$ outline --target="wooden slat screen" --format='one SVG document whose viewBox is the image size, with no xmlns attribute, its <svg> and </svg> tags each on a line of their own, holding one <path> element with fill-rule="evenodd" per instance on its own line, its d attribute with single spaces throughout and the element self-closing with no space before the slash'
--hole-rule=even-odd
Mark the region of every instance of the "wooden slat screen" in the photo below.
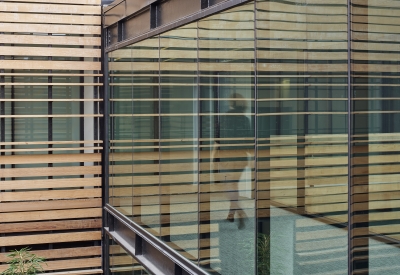
<svg viewBox="0 0 400 275">
<path fill-rule="evenodd" d="M 102 142 L 99 138 L 99 108 L 102 101 L 100 96 L 101 58 L 101 0 L 27 0 L 21 1 L 5 0 L 0 5 L 0 176 L 0 272 L 7 268 L 7 255 L 10 250 L 28 246 L 38 255 L 47 258 L 46 272 L 71 272 L 67 274 L 101 274 L 101 220 L 102 216 L 101 183 L 101 156 Z"/>
</svg>

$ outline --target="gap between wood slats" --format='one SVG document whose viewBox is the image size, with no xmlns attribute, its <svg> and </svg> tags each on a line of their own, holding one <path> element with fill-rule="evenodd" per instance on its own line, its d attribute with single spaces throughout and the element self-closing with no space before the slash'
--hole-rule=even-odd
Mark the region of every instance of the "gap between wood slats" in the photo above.
<svg viewBox="0 0 400 275">
<path fill-rule="evenodd" d="M 16 33 L 20 32 L 25 33 L 42 33 L 46 34 L 48 33 L 55 34 L 78 34 L 97 35 L 101 35 L 101 26 L 95 26 L 73 25 L 46 24 L 34 24 L 12 23 L 0 23 L 0 32 L 10 32 Z"/>
<path fill-rule="evenodd" d="M 8 102 L 101 102 L 104 100 L 100 99 L 1 99 L 1 101 Z M 399 99 L 400 101 L 400 98 Z"/>
<path fill-rule="evenodd" d="M 0 5 L 0 11 L 7 12 L 27 13 L 46 14 L 74 14 L 81 15 L 85 14 L 90 15 L 101 15 L 101 6 L 72 5 L 52 4 L 46 4 L 16 3 L 2 2 L 2 5 Z"/>
<path fill-rule="evenodd" d="M 8 35 L 2 34 L 0 37 L 0 43 L 11 44 L 23 44 L 32 45 L 30 44 L 39 45 L 58 45 L 87 46 L 96 46 L 100 47 L 101 43 L 101 37 L 84 37 L 62 36 L 35 35 Z"/>
<path fill-rule="evenodd" d="M 64 115 L 0 115 L 0 118 L 14 118 L 18 119 L 23 118 L 71 118 L 90 117 L 103 117 L 103 115 L 97 114 L 66 114 Z"/>
<path fill-rule="evenodd" d="M 17 142 L 0 142 L 0 145 L 46 145 L 51 144 L 55 145 L 68 144 L 101 144 L 104 142 L 100 140 L 86 140 L 84 141 L 42 141 L 34 142 L 36 141 Z"/>
<path fill-rule="evenodd" d="M 20 82 L 17 82 L 13 83 L 1 83 L 3 87 L 4 86 L 61 86 L 65 87 L 72 86 L 103 86 L 103 83 L 86 83 L 88 82 L 82 83 L 28 83 Z M 70 101 L 68 100 L 63 100 L 66 101 Z"/>
<path fill-rule="evenodd" d="M 93 207 L 101 207 L 102 203 L 101 198 L 79 199 L 68 199 L 66 198 L 61 200 L 47 201 L 41 201 L 19 202 L 13 202 L 1 203 L 0 212 L 1 213 L 13 212 L 43 210 L 68 209 L 90 208 Z"/>
<path fill-rule="evenodd" d="M 45 77 L 52 76 L 66 76 L 70 77 L 77 76 L 81 76 L 86 77 L 84 76 L 91 77 L 100 77 L 104 75 L 100 74 L 85 74 L 67 73 L 63 73 L 65 74 L 59 73 L 32 73 L 26 72 L 28 73 L 0 73 L 0 76 L 41 76 Z"/>
<path fill-rule="evenodd" d="M 0 68 L 4 69 L 25 70 L 74 70 L 101 70 L 101 62 L 77 61 L 59 61 L 25 60 L 0 60 Z"/>
<path fill-rule="evenodd" d="M 87 58 L 91 57 L 96 58 L 100 58 L 101 54 L 101 49 L 73 48 L 50 48 L 32 47 L 0 46 L 0 51 L 2 55 L 9 56 L 51 56 L 74 57 L 83 57 Z M 14 25 L 16 24 L 11 24 Z"/>
<path fill-rule="evenodd" d="M 58 15 L 48 14 L 44 17 L 42 14 L 16 13 L 9 13 L 3 12 L 1 17 L 2 22 L 23 23 L 48 23 L 52 24 L 56 23 L 61 24 L 69 24 L 92 25 L 101 25 L 101 16 L 88 16 L 66 15 L 62 15 L 58 14 Z"/>
<path fill-rule="evenodd" d="M 23 180 L 3 181 L 0 185 L 0 190 L 23 190 L 30 189 L 63 188 L 67 188 L 88 187 L 101 186 L 101 177 L 95 178 L 82 178 L 60 179 L 33 180 Z"/>
<path fill-rule="evenodd" d="M 28 152 L 55 151 L 73 151 L 92 150 L 101 150 L 104 148 L 102 147 L 79 147 L 75 148 L 45 148 L 35 149 L 31 148 L 19 149 L 1 149 L 0 152 Z"/>
</svg>

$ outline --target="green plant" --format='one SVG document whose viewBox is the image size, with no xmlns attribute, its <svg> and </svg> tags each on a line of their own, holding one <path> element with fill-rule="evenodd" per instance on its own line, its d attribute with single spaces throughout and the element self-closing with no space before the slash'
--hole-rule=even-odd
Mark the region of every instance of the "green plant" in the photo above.
<svg viewBox="0 0 400 275">
<path fill-rule="evenodd" d="M 45 258 L 39 257 L 34 254 L 30 252 L 30 248 L 26 247 L 19 250 L 15 250 L 11 252 L 11 253 L 7 255 L 11 259 L 7 262 L 9 265 L 8 269 L 0 273 L 0 275 L 32 275 L 43 272 L 42 264 L 45 263 Z"/>
<path fill-rule="evenodd" d="M 258 268 L 257 274 L 260 275 L 270 275 L 270 236 L 262 233 L 258 233 L 257 254 L 257 270 Z"/>
</svg>

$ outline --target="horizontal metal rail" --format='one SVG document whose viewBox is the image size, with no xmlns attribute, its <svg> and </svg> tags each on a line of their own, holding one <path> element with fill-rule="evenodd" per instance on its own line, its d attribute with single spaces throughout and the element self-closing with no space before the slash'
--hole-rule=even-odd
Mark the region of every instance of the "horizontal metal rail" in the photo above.
<svg viewBox="0 0 400 275">
<path fill-rule="evenodd" d="M 122 214 L 108 203 L 104 208 L 106 210 L 109 227 L 104 228 L 105 232 L 118 244 L 135 259 L 149 272 L 156 275 L 207 275 L 208 273 L 180 254 L 155 236 L 150 233 L 142 227 Z"/>
</svg>

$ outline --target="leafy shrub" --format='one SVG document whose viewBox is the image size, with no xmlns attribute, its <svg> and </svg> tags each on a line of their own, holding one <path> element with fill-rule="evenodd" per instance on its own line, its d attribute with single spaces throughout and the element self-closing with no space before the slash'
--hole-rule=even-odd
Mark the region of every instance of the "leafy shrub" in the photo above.
<svg viewBox="0 0 400 275">
<path fill-rule="evenodd" d="M 38 273 L 42 273 L 44 271 L 41 264 L 45 263 L 45 258 L 39 257 L 32 253 L 30 253 L 30 248 L 26 247 L 19 250 L 15 250 L 11 252 L 11 253 L 7 255 L 10 259 L 7 263 L 9 264 L 9 268 L 4 271 L 0 273 L 0 275 L 34 275 Z"/>
</svg>

